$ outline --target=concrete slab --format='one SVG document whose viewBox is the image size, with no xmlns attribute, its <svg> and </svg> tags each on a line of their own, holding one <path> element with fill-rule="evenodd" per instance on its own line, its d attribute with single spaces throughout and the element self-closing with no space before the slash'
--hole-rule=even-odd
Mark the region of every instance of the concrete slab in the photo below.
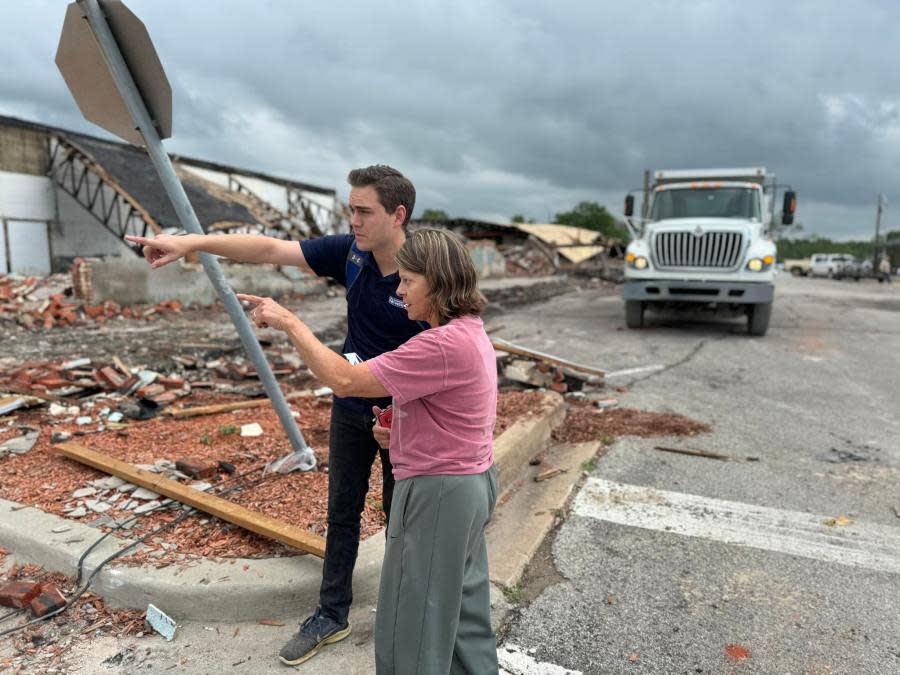
<svg viewBox="0 0 900 675">
<path fill-rule="evenodd" d="M 520 420 L 507 429 L 495 442 L 494 448 L 495 464 L 498 470 L 501 493 L 515 483 L 526 469 L 531 458 L 548 445 L 553 429 L 564 421 L 567 407 L 562 396 L 552 391 L 544 392 L 545 402 L 534 416 Z"/>
<path fill-rule="evenodd" d="M 184 303 L 212 304 L 217 300 L 217 296 L 200 264 L 187 263 L 182 260 L 155 270 L 151 269 L 144 260 L 133 256 L 123 257 L 113 257 L 91 262 L 92 284 L 92 301 L 96 304 L 109 299 L 123 305 L 139 303 L 151 304 L 170 299 L 176 299 Z M 271 265 L 226 263 L 221 266 L 227 281 L 235 291 L 267 296 L 279 297 L 288 293 L 318 294 L 326 292 L 327 284 L 325 279 L 304 275 L 300 279 L 294 275 L 290 278 Z"/>
<path fill-rule="evenodd" d="M 112 606 L 145 609 L 150 602 L 177 620 L 254 621 L 263 618 L 298 618 L 306 615 L 317 604 L 322 562 L 311 555 L 284 558 L 209 560 L 186 560 L 183 566 L 175 565 L 159 569 L 148 566 L 107 566 L 98 574 L 91 588 Z M 47 569 L 75 576 L 79 557 L 101 535 L 95 528 L 5 500 L 0 500 L 0 545 L 11 552 L 11 560 L 42 565 Z M 528 460 L 545 447 L 554 426 L 564 420 L 565 406 L 561 396 L 548 391 L 546 403 L 535 416 L 515 423 L 495 441 L 495 455 L 502 485 L 513 485 L 528 467 Z M 376 604 L 385 537 L 379 533 L 362 542 L 354 576 L 354 601 L 356 605 Z M 89 575 L 101 561 L 132 541 L 111 536 L 86 560 L 84 572 Z M 490 536 L 491 566 L 501 564 L 504 547 L 495 534 Z M 495 621 L 499 624 L 505 611 L 501 593 L 495 592 Z M 523 532 L 514 527 L 503 530 L 502 537 L 520 538 Z M 71 528 L 63 533 L 53 533 L 63 524 Z M 494 516 L 498 519 L 505 507 L 501 506 Z"/>
</svg>

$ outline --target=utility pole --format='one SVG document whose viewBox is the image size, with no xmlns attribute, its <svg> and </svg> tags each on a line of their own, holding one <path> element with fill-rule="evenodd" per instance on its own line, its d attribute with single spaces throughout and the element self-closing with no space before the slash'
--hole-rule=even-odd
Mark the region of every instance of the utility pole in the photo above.
<svg viewBox="0 0 900 675">
<path fill-rule="evenodd" d="M 877 270 L 879 262 L 879 251 L 880 229 L 881 221 L 884 205 L 886 198 L 884 194 L 880 193 L 877 201 L 876 224 L 874 246 L 873 269 Z"/>
<path fill-rule="evenodd" d="M 643 222 L 648 218 L 649 200 L 650 178 L 650 170 L 644 170 L 643 189 L 643 197 L 641 210 L 642 226 L 643 228 Z"/>
</svg>

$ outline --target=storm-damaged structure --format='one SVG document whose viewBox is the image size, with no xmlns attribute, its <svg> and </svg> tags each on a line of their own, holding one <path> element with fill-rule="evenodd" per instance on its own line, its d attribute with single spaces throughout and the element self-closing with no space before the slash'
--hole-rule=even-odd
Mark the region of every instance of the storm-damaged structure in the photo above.
<svg viewBox="0 0 900 675">
<path fill-rule="evenodd" d="M 0 273 L 43 274 L 68 270 L 75 257 L 131 256 L 140 252 L 123 241 L 125 234 L 148 236 L 180 229 L 179 222 L 145 151 L 131 145 L 0 115 Z M 283 238 L 303 238 L 347 230 L 350 216 L 334 189 L 198 159 L 173 155 L 172 159 L 205 232 L 257 232 Z"/>
</svg>

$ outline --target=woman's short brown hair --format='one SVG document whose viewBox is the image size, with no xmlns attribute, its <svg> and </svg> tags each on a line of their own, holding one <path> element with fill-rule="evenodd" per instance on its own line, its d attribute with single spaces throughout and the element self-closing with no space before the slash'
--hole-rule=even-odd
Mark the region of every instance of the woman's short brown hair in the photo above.
<svg viewBox="0 0 900 675">
<path fill-rule="evenodd" d="M 398 266 L 404 270 L 424 276 L 430 292 L 430 298 L 441 326 L 453 319 L 467 315 L 480 315 L 488 303 L 478 288 L 476 271 L 463 239 L 458 235 L 446 229 L 423 227 L 410 230 L 396 258 Z"/>
</svg>

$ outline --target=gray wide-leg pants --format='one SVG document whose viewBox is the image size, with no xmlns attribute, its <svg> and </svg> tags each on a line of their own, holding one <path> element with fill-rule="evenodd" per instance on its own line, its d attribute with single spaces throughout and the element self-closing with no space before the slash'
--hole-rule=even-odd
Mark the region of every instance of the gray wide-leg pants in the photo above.
<svg viewBox="0 0 900 675">
<path fill-rule="evenodd" d="M 490 589 L 487 551 L 484 531 L 493 511 L 498 492 L 496 468 L 492 467 L 482 474 L 421 476 L 396 481 L 378 599 L 375 635 L 376 667 L 378 675 L 496 675 L 498 671 L 496 640 L 490 625 Z"/>
</svg>

